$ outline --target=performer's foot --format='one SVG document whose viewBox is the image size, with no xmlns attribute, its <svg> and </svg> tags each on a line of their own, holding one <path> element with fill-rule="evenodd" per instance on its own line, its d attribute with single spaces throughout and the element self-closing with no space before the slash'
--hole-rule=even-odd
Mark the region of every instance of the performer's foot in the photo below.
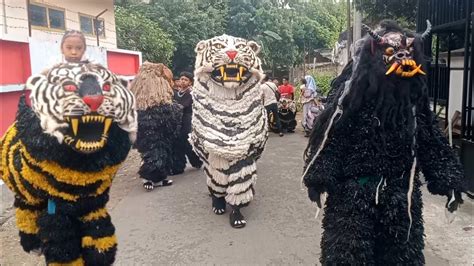
<svg viewBox="0 0 474 266">
<path fill-rule="evenodd" d="M 200 169 L 202 167 L 203 163 L 201 162 L 202 163 L 192 165 L 192 167 L 196 169 Z"/>
<path fill-rule="evenodd" d="M 173 170 L 172 172 L 171 170 L 170 176 L 180 175 L 180 174 L 184 173 L 184 170 Z"/>
<path fill-rule="evenodd" d="M 156 186 L 160 187 L 171 186 L 173 184 L 173 180 L 170 180 L 166 179 L 160 182 L 158 182 Z"/>
<path fill-rule="evenodd" d="M 143 186 L 146 191 L 150 191 L 154 190 L 154 186 L 152 182 L 150 181 L 146 181 L 147 182 L 143 183 Z"/>
<path fill-rule="evenodd" d="M 288 133 L 294 133 L 296 131 L 292 130 L 288 130 Z"/>
<path fill-rule="evenodd" d="M 220 215 L 224 214 L 226 210 L 226 202 L 224 197 L 220 197 L 220 198 L 213 196 L 212 197 L 212 209 L 215 214 Z"/>
<path fill-rule="evenodd" d="M 285 136 L 284 135 L 284 134 L 280 132 L 279 135 L 281 137 Z"/>
<path fill-rule="evenodd" d="M 246 221 L 244 217 L 241 213 L 239 209 L 234 209 L 230 214 L 229 219 L 230 217 L 230 225 L 234 228 L 241 228 L 245 227 L 246 223 Z"/>
</svg>

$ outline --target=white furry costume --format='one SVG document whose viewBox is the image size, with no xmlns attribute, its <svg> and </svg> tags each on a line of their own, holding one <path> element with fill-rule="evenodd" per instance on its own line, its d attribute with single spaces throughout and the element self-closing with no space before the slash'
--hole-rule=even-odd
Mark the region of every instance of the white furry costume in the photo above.
<svg viewBox="0 0 474 266">
<path fill-rule="evenodd" d="M 256 181 L 256 160 L 260 157 L 268 136 L 266 112 L 262 100 L 263 92 L 260 88 L 260 82 L 263 76 L 260 59 L 256 56 L 260 48 L 255 42 L 226 35 L 222 35 L 211 39 L 199 42 L 196 48 L 197 56 L 195 74 L 195 81 L 192 93 L 193 97 L 193 121 L 190 139 L 194 149 L 203 161 L 209 190 L 213 196 L 220 198 L 225 197 L 226 202 L 232 206 L 243 206 L 253 199 L 253 186 Z"/>
</svg>

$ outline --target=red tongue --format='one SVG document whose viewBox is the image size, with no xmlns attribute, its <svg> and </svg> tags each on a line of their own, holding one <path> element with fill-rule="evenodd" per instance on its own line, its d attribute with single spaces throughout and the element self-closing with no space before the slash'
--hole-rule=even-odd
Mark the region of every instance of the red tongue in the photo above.
<svg viewBox="0 0 474 266">
<path fill-rule="evenodd" d="M 94 95 L 92 96 L 85 96 L 82 98 L 85 103 L 91 108 L 91 111 L 97 111 L 97 110 L 100 106 L 102 104 L 103 100 L 104 97 L 101 95 Z"/>
</svg>

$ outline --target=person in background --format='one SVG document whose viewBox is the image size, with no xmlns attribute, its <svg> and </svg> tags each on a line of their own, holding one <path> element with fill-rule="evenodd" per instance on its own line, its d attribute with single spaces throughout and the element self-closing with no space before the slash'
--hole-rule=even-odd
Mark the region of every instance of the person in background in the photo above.
<svg viewBox="0 0 474 266">
<path fill-rule="evenodd" d="M 269 77 L 265 76 L 262 81 L 261 87 L 263 91 L 263 101 L 265 108 L 267 111 L 268 120 L 270 129 L 276 133 L 281 137 L 283 136 L 281 129 L 281 125 L 278 113 L 278 106 L 277 99 L 275 94 L 278 89 L 276 85 L 272 82 L 271 82 Z"/>
<path fill-rule="evenodd" d="M 180 79 L 178 76 L 175 76 L 173 79 L 174 83 L 173 88 L 174 91 L 178 91 L 179 90 L 181 86 Z"/>
<path fill-rule="evenodd" d="M 75 30 L 69 30 L 64 33 L 61 42 L 61 52 L 63 56 L 63 62 L 79 63 L 83 62 L 86 63 L 89 61 L 84 57 L 86 49 L 86 40 L 84 35 L 81 31 Z"/>
<path fill-rule="evenodd" d="M 271 81 L 278 87 L 279 85 L 279 80 L 276 78 L 275 78 Z"/>
<path fill-rule="evenodd" d="M 294 98 L 294 89 L 292 85 L 290 83 L 289 85 L 288 78 L 286 77 L 282 79 L 282 83 L 284 83 L 278 87 L 278 89 L 282 98 L 285 98 L 293 100 Z"/>
<path fill-rule="evenodd" d="M 89 63 L 89 60 L 85 57 L 86 45 L 86 40 L 84 35 L 81 31 L 75 30 L 69 30 L 64 33 L 60 43 L 60 47 L 61 57 L 54 56 L 49 60 L 45 69 L 41 71 L 41 74 L 48 75 L 49 69 L 58 64 L 63 63 Z"/>
<path fill-rule="evenodd" d="M 174 90 L 174 100 L 179 104 L 183 106 L 183 111 L 181 132 L 174 145 L 173 158 L 172 175 L 177 175 L 183 173 L 186 166 L 186 156 L 192 167 L 199 169 L 202 165 L 202 162 L 192 149 L 192 147 L 188 140 L 188 135 L 191 131 L 192 113 L 192 105 L 193 101 L 192 96 L 190 93 L 193 85 L 193 74 L 189 72 L 182 72 L 180 75 L 178 90 Z"/>
<path fill-rule="evenodd" d="M 165 65 L 146 62 L 140 67 L 139 72 L 130 86 L 130 91 L 135 95 L 138 118 L 138 131 L 135 146 L 140 154 L 142 161 L 138 172 L 143 181 L 143 188 L 147 191 L 152 191 L 156 187 L 163 187 L 172 185 L 173 181 L 167 178 L 172 169 L 173 161 L 173 145 L 181 132 L 182 116 L 182 106 L 173 101 L 172 78 L 172 73 Z"/>
<path fill-rule="evenodd" d="M 305 131 L 305 136 L 309 136 L 310 133 L 313 127 L 315 118 L 319 115 L 320 111 L 318 110 L 322 107 L 318 106 L 315 100 L 317 94 L 317 86 L 315 81 L 313 77 L 309 75 L 306 75 L 305 78 L 301 79 L 300 94 L 300 103 L 302 104 L 303 108 L 302 126 Z"/>
</svg>

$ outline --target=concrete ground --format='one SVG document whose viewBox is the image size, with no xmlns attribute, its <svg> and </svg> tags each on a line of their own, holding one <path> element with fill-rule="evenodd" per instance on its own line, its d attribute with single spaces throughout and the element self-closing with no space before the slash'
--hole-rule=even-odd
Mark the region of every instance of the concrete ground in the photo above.
<svg viewBox="0 0 474 266">
<path fill-rule="evenodd" d="M 302 167 L 302 155 L 307 140 L 301 132 L 281 137 L 271 133 L 266 150 L 258 165 L 258 177 L 255 200 L 243 212 L 249 222 L 246 228 L 237 230 L 230 227 L 227 215 L 217 216 L 212 213 L 210 205 L 211 201 L 206 188 L 204 174 L 201 170 L 189 169 L 182 175 L 174 177 L 174 185 L 170 187 L 158 188 L 151 192 L 144 192 L 136 173 L 139 165 L 139 156 L 133 151 L 113 182 L 109 207 L 117 232 L 119 243 L 116 265 L 236 265 L 317 265 L 320 252 L 321 220 L 314 220 L 315 206 L 306 198 L 306 192 L 300 189 L 300 178 Z M 432 196 L 424 190 L 424 213 L 426 241 L 425 253 L 427 265 L 473 265 L 474 243 L 473 217 L 474 203 L 467 199 L 452 224 L 447 224 L 444 211 L 445 198 Z M 43 258 L 25 254 L 20 247 L 11 210 L 2 213 L 4 223 L 0 227 L 0 265 L 43 265 Z M 1 193 L 2 203 L 0 210 L 11 204 L 6 193 Z"/>
</svg>

